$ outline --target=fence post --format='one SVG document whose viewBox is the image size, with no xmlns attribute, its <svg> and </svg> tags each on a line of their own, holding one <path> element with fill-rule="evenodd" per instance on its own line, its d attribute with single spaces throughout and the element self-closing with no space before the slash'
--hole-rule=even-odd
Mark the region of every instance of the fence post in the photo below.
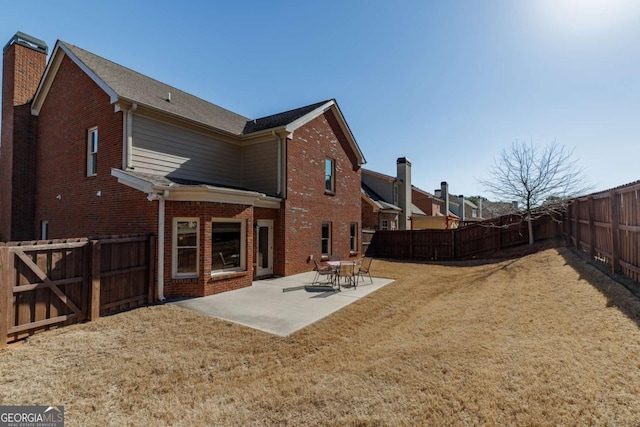
<svg viewBox="0 0 640 427">
<path fill-rule="evenodd" d="M 576 250 L 580 250 L 581 233 L 580 232 L 580 203 L 579 199 L 575 199 L 574 219 L 574 223 L 575 245 Z"/>
<path fill-rule="evenodd" d="M 99 318 L 100 314 L 100 292 L 101 270 L 101 243 L 97 240 L 91 240 L 91 291 L 89 315 L 89 321 L 93 321 Z"/>
<path fill-rule="evenodd" d="M 611 240 L 612 248 L 611 246 L 612 256 L 612 273 L 614 274 L 620 270 L 619 259 L 619 238 L 618 234 L 619 230 L 619 206 L 617 202 L 617 194 L 613 189 L 610 193 L 610 202 L 611 224 Z"/>
<path fill-rule="evenodd" d="M 589 196 L 587 200 L 588 204 L 588 210 L 589 232 L 589 247 L 590 245 L 589 256 L 592 261 L 595 256 L 595 247 L 596 241 L 595 237 L 596 231 L 595 233 L 594 216 L 594 201 L 593 196 Z"/>
<path fill-rule="evenodd" d="M 9 321 L 8 316 L 9 292 L 11 289 L 11 285 L 9 282 L 9 250 L 5 247 L 0 247 L 0 349 L 7 347 L 8 333 L 8 323 Z"/>
<path fill-rule="evenodd" d="M 455 242 L 456 238 L 456 234 L 454 229 L 452 229 L 451 232 L 451 250 L 452 260 L 456 260 L 457 259 L 456 254 L 456 244 Z"/>
<path fill-rule="evenodd" d="M 499 217 L 498 220 L 498 229 L 497 227 L 498 233 L 498 251 L 501 251 L 502 249 L 502 217 Z"/>
<path fill-rule="evenodd" d="M 155 272 L 156 266 L 155 262 L 156 244 L 156 238 L 153 234 L 149 237 L 148 248 L 148 275 L 149 279 L 148 288 L 148 303 L 151 304 L 155 301 Z"/>
<path fill-rule="evenodd" d="M 410 237 L 409 251 L 409 259 L 412 260 L 413 260 L 413 230 L 409 230 L 408 232 Z"/>
</svg>

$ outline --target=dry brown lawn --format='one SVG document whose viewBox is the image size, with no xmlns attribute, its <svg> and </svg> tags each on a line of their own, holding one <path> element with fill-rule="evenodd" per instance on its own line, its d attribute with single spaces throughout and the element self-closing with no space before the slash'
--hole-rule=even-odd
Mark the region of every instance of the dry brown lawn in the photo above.
<svg viewBox="0 0 640 427">
<path fill-rule="evenodd" d="M 289 337 L 281 338 L 168 305 L 141 309 L 36 335 L 20 346 L 0 353 L 0 404 L 64 404 L 68 425 L 454 425 L 640 425 L 640 302 L 625 289 L 562 248 L 547 250 L 520 258 L 483 264 L 437 265 L 374 261 L 374 275 L 397 278 L 396 282 Z"/>
</svg>

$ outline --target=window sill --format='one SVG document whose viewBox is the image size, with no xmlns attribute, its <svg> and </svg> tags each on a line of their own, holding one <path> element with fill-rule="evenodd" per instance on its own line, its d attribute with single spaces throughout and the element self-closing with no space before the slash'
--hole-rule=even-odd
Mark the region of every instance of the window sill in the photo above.
<svg viewBox="0 0 640 427">
<path fill-rule="evenodd" d="M 325 190 L 324 194 L 330 196 L 335 196 L 335 192 L 331 191 L 329 191 Z"/>
<path fill-rule="evenodd" d="M 171 278 L 172 283 L 193 283 L 198 281 L 200 277 L 197 275 L 190 275 L 186 276 L 175 276 Z"/>
<path fill-rule="evenodd" d="M 212 271 L 210 274 L 210 281 L 217 281 L 224 280 L 232 278 L 241 277 L 247 275 L 248 273 L 245 269 L 240 271 Z"/>
</svg>

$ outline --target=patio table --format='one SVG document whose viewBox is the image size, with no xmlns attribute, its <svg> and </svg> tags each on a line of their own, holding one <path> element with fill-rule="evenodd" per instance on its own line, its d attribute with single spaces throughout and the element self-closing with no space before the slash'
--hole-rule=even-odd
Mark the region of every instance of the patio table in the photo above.
<svg viewBox="0 0 640 427">
<path fill-rule="evenodd" d="M 330 266 L 336 268 L 336 281 L 338 285 L 338 288 L 340 288 L 340 284 L 339 282 L 340 278 L 339 274 L 339 270 L 341 266 L 353 266 L 351 277 L 347 279 L 355 286 L 355 267 L 360 262 L 357 260 L 348 261 L 338 260 L 332 260 L 325 263 Z"/>
</svg>

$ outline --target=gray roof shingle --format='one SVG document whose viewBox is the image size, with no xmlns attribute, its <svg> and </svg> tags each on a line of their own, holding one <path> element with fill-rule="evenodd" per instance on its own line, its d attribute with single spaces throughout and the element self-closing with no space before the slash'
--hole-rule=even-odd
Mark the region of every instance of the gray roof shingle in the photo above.
<svg viewBox="0 0 640 427">
<path fill-rule="evenodd" d="M 321 106 L 333 100 L 327 100 L 302 107 L 252 120 L 248 118 L 228 110 L 123 66 L 101 57 L 67 42 L 58 41 L 68 50 L 121 98 L 136 103 L 239 136 L 287 125 L 311 112 Z M 170 93 L 170 101 L 166 100 Z"/>
<path fill-rule="evenodd" d="M 209 126 L 237 135 L 242 133 L 249 119 L 204 100 L 115 63 L 71 44 L 59 41 L 69 50 L 86 66 L 93 72 L 122 98 Z M 171 102 L 166 101 L 168 93 L 171 93 Z"/>
<path fill-rule="evenodd" d="M 268 116 L 253 120 L 247 122 L 244 129 L 243 134 L 247 134 L 263 130 L 270 129 L 286 125 L 302 117 L 331 100 L 323 101 L 303 107 Z"/>
</svg>

